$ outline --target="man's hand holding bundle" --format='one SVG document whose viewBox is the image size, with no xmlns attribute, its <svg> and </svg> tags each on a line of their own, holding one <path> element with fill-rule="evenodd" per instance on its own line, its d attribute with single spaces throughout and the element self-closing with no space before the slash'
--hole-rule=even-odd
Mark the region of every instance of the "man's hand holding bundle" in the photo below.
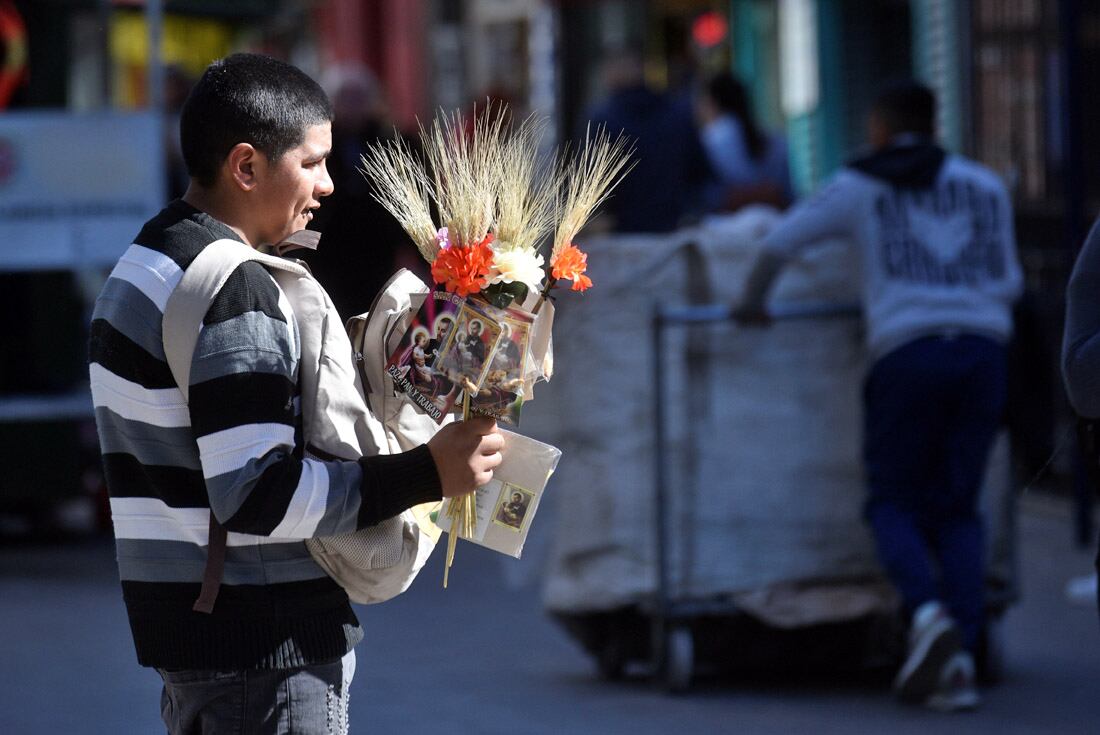
<svg viewBox="0 0 1100 735">
<path fill-rule="evenodd" d="M 491 481 L 494 468 L 500 465 L 505 441 L 493 419 L 479 416 L 465 421 L 455 422 L 440 429 L 427 445 L 435 462 L 444 497 L 462 496 Z"/>
</svg>

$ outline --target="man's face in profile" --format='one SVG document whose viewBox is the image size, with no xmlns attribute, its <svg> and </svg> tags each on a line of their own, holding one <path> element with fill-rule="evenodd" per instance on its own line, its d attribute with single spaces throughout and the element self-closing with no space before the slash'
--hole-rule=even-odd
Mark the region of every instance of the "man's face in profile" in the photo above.
<svg viewBox="0 0 1100 735">
<path fill-rule="evenodd" d="M 331 123 L 326 122 L 305 128 L 303 142 L 295 148 L 285 152 L 278 159 L 270 159 L 261 152 L 257 153 L 253 169 L 257 182 L 259 217 L 265 226 L 257 232 L 258 244 L 276 243 L 292 233 L 305 228 L 312 219 L 321 199 L 333 192 L 333 183 L 327 171 L 326 160 L 332 148 Z"/>
</svg>

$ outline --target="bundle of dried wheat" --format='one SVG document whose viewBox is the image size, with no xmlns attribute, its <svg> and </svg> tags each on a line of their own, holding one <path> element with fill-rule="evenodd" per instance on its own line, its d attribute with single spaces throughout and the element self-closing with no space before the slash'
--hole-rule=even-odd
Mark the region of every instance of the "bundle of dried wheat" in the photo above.
<svg viewBox="0 0 1100 735">
<path fill-rule="evenodd" d="M 362 173 L 374 182 L 375 198 L 398 220 L 430 265 L 434 282 L 461 297 L 476 295 L 499 308 L 522 306 L 529 293 L 542 292 L 533 310 L 536 314 L 558 279 L 572 280 L 572 290 L 583 291 L 593 284 L 585 272 L 588 258 L 572 241 L 629 169 L 630 146 L 621 135 L 612 141 L 605 129 L 587 136 L 574 155 L 540 165 L 540 149 L 546 121 L 532 116 L 511 130 L 506 106 L 489 107 L 469 120 L 458 112 L 438 115 L 429 128 L 420 127 L 423 159 L 400 140 L 373 145 L 363 157 Z M 454 556 L 456 539 L 473 537 L 477 520 L 474 494 L 451 499 L 443 512 L 451 520 L 444 585 Z M 464 419 L 470 416 L 472 395 L 479 386 L 464 386 Z M 541 248 L 548 239 L 552 242 L 548 274 Z"/>
</svg>

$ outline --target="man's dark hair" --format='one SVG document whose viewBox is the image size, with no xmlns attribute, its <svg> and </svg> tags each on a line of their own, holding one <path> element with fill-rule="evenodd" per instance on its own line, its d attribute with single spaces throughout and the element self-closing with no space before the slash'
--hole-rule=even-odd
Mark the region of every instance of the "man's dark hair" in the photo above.
<svg viewBox="0 0 1100 735">
<path fill-rule="evenodd" d="M 876 98 L 872 108 L 880 117 L 892 134 L 912 133 L 922 135 L 933 136 L 935 132 L 936 100 L 934 93 L 926 86 L 911 80 L 905 80 L 890 84 L 882 90 Z"/>
<path fill-rule="evenodd" d="M 303 142 L 306 128 L 333 120 L 332 105 L 318 84 L 298 68 L 270 57 L 244 53 L 231 55 L 210 65 L 188 95 L 181 112 L 180 135 L 182 155 L 189 175 L 203 186 L 213 186 L 220 167 L 232 148 L 239 143 L 249 143 L 273 161 Z"/>
</svg>

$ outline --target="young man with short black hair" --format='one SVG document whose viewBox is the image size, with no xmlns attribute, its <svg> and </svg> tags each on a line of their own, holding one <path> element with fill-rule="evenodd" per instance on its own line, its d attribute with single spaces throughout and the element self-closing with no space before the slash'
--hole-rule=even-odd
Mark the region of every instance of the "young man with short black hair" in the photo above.
<svg viewBox="0 0 1100 735">
<path fill-rule="evenodd" d="M 428 444 L 403 454 L 326 462 L 304 457 L 298 373 L 301 345 L 292 306 L 267 269 L 247 261 L 232 272 L 204 319 L 190 370 L 189 401 L 185 400 L 166 362 L 161 326 L 165 305 L 189 264 L 209 243 L 229 237 L 256 248 L 274 244 L 304 227 L 333 187 L 325 165 L 331 144 L 331 105 L 317 84 L 297 68 L 264 56 L 236 54 L 210 65 L 191 93 L 181 114 L 181 144 L 191 181 L 187 192 L 148 222 L 115 267 L 96 303 L 90 334 L 90 375 L 105 472 L 110 495 L 122 588 L 140 664 L 157 668 L 163 679 L 162 714 L 170 733 L 254 731 L 307 733 L 346 731 L 347 688 L 354 668 L 354 645 L 364 636 L 343 589 L 313 561 L 303 539 L 352 531 L 394 516 L 415 504 L 467 493 L 489 480 L 504 442 L 492 421 L 478 420 L 445 426 Z M 221 586 L 211 613 L 191 609 L 203 580 L 211 515 L 229 532 Z"/>
<path fill-rule="evenodd" d="M 785 262 L 803 248 L 826 238 L 843 238 L 857 245 L 861 261 L 862 297 L 870 364 L 864 392 L 864 458 L 869 495 L 865 511 L 884 567 L 911 618 L 910 652 L 894 684 L 901 699 L 946 710 L 977 706 L 973 656 L 984 627 L 984 544 L 977 504 L 984 468 L 1003 412 L 1006 395 L 1006 344 L 1012 333 L 1011 305 L 1023 288 L 1015 247 L 1012 206 L 1004 185 L 993 172 L 976 163 L 948 153 L 933 142 L 936 102 L 931 90 L 910 81 L 888 88 L 877 98 L 868 121 L 872 153 L 845 166 L 821 191 L 789 212 L 766 237 L 735 316 L 745 323 L 766 322 L 766 293 Z"/>
</svg>

